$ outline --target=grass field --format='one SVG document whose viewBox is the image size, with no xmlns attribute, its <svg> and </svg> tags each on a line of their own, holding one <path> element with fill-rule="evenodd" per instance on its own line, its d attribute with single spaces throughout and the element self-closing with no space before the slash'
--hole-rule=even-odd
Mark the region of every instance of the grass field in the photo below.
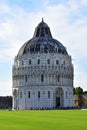
<svg viewBox="0 0 87 130">
<path fill-rule="evenodd" d="M 50 110 L 34 111 L 33 110 L 27 111 L 8 111 L 0 110 L 0 130 L 87 130 L 87 110 Z"/>
</svg>

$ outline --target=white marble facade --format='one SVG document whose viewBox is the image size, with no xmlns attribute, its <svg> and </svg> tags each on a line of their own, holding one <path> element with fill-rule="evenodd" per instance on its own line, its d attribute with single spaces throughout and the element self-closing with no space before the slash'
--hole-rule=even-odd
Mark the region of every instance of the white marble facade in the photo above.
<svg viewBox="0 0 87 130">
<path fill-rule="evenodd" d="M 35 49 L 34 52 L 32 52 L 29 47 L 34 43 L 30 41 L 29 42 L 29 43 L 26 42 L 19 51 L 18 55 L 15 57 L 14 62 L 12 73 L 13 83 L 12 92 L 13 90 L 13 109 L 49 109 L 58 108 L 63 107 L 61 108 L 73 107 L 73 67 L 71 59 L 71 56 L 68 55 L 68 53 L 62 53 L 62 51 L 57 50 L 59 49 L 58 46 L 53 46 L 55 50 L 52 52 L 48 51 L 47 53 L 44 51 L 46 46 L 43 46 L 43 41 L 40 41 L 41 47 L 40 45 L 40 50 L 37 52 Z M 34 42 L 36 42 L 36 34 L 33 35 Z M 49 44 L 49 42 L 47 43 L 46 44 L 47 40 L 43 40 L 45 41 L 44 45 Z M 34 46 L 34 50 L 37 45 L 38 41 Z M 48 28 L 47 23 L 45 27 L 44 25 L 44 28 Z M 35 31 L 38 29 L 39 25 L 38 25 Z M 42 29 L 42 24 L 40 28 Z M 28 47 L 28 53 L 27 51 L 26 47 L 27 49 Z M 43 20 L 41 23 L 44 23 Z M 45 37 L 44 34 L 43 37 Z M 53 39 L 52 36 L 51 39 Z M 50 51 L 49 47 L 48 48 Z"/>
</svg>

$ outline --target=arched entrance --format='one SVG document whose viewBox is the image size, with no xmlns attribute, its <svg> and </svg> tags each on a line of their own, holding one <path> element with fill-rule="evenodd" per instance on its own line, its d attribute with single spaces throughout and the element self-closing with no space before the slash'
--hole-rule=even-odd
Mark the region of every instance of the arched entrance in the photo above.
<svg viewBox="0 0 87 130">
<path fill-rule="evenodd" d="M 55 107 L 58 108 L 63 107 L 63 92 L 62 88 L 57 88 L 55 94 Z"/>
</svg>

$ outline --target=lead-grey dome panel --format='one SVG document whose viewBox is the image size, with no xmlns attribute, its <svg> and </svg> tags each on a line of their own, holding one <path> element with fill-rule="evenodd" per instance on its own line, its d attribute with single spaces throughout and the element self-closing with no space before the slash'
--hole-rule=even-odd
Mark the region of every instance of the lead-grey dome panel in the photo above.
<svg viewBox="0 0 87 130">
<path fill-rule="evenodd" d="M 32 53 L 39 53 L 37 52 L 43 53 L 41 52 L 48 53 L 57 53 L 65 55 L 67 55 L 67 52 L 65 47 L 58 41 L 53 38 L 52 39 L 52 35 L 49 27 L 42 19 L 42 22 L 39 23 L 35 30 L 33 38 L 25 43 L 20 49 L 18 53 L 18 57 L 20 57 L 25 54 Z"/>
</svg>

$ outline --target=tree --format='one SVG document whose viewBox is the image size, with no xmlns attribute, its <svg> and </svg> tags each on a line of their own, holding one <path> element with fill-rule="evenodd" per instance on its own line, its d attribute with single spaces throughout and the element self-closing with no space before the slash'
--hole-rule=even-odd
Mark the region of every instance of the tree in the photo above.
<svg viewBox="0 0 87 130">
<path fill-rule="evenodd" d="M 82 99 L 83 89 L 80 87 L 76 87 L 74 91 L 75 91 L 75 93 L 78 97 L 78 104 L 80 108 L 82 105 L 82 101 L 83 103 Z"/>
<path fill-rule="evenodd" d="M 75 94 L 81 95 L 82 93 L 83 95 L 83 89 L 80 87 L 76 87 L 75 90 Z"/>
</svg>

